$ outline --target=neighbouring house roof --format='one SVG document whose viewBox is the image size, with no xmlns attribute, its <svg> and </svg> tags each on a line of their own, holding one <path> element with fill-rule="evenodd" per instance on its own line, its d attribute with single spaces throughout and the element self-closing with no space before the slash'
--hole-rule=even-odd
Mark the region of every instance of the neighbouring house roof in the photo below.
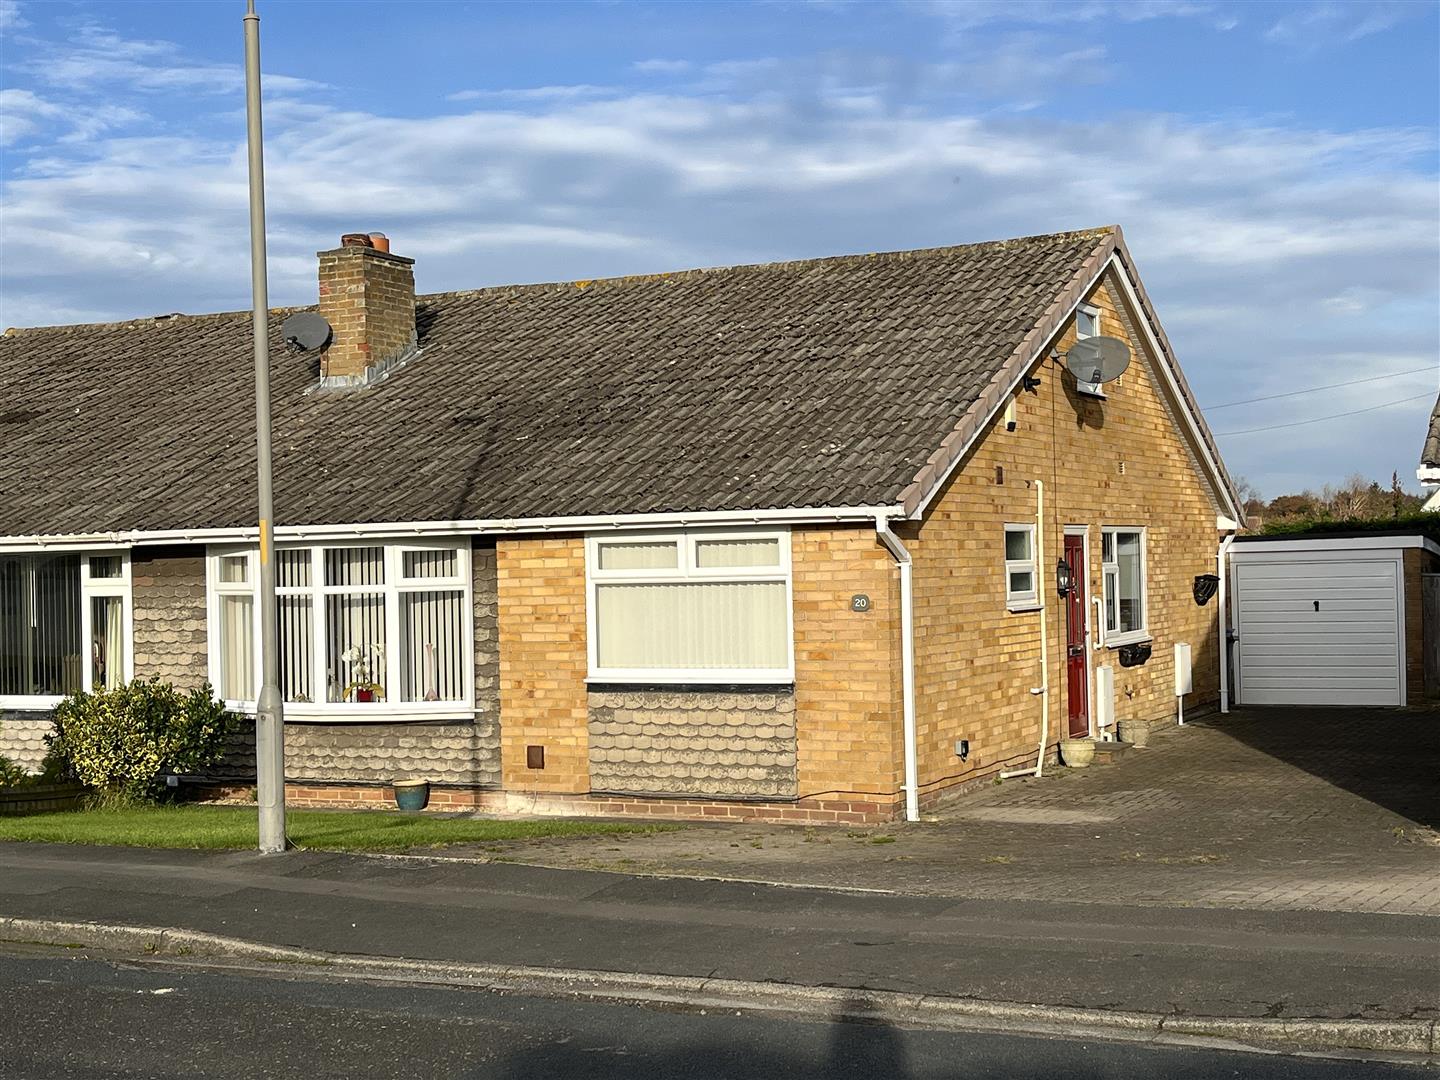
<svg viewBox="0 0 1440 1080">
<path fill-rule="evenodd" d="M 1421 468 L 1440 468 L 1440 397 L 1438 397 L 1430 418 L 1428 432 L 1423 448 L 1420 462 Z"/>
<path fill-rule="evenodd" d="M 316 361 L 283 345 L 278 328 L 290 309 L 270 313 L 276 516 L 278 524 L 421 522 L 812 507 L 918 505 L 1012 387 L 1021 369 L 1054 334 L 1113 254 L 1126 258 L 1118 228 L 1106 228 L 936 249 L 427 295 L 416 299 L 420 354 L 379 383 L 362 390 L 316 391 Z M 249 314 L 242 312 L 10 331 L 0 340 L 0 536 L 245 527 L 253 523 L 256 503 L 253 384 Z M 1199 419 L 1201 434 L 1218 467 L 1219 455 Z"/>
</svg>

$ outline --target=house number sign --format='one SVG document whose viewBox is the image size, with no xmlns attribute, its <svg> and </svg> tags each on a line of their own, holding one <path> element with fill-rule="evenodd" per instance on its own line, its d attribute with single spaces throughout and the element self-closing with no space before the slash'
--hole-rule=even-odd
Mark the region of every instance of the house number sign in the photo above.
<svg viewBox="0 0 1440 1080">
<path fill-rule="evenodd" d="M 854 594 L 851 599 L 851 609 L 853 612 L 866 613 L 871 609 L 871 601 L 869 596 L 865 594 Z"/>
</svg>

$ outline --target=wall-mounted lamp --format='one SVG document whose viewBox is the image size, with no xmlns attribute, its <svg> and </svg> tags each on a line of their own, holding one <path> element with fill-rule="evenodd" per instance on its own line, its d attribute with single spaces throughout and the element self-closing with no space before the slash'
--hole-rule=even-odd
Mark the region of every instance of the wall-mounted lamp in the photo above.
<svg viewBox="0 0 1440 1080">
<path fill-rule="evenodd" d="M 1070 564 L 1061 558 L 1057 563 L 1056 570 L 1056 581 L 1058 596 L 1063 597 L 1068 596 L 1074 585 L 1074 575 Z"/>
</svg>

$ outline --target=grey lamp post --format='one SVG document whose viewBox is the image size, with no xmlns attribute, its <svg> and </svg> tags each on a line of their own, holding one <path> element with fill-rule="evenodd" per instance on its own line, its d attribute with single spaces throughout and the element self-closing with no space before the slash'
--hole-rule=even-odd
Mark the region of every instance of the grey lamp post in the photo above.
<svg viewBox="0 0 1440 1080">
<path fill-rule="evenodd" d="M 259 810 L 259 850 L 265 854 L 285 851 L 284 736 L 283 700 L 279 688 L 276 582 L 273 537 L 273 508 L 268 330 L 268 298 L 259 51 L 259 19 L 252 0 L 248 0 L 244 21 L 251 254 L 253 303 L 252 322 L 256 391 L 258 490 L 259 593 L 260 602 L 262 685 L 257 699 L 256 730 L 257 793 Z"/>
</svg>

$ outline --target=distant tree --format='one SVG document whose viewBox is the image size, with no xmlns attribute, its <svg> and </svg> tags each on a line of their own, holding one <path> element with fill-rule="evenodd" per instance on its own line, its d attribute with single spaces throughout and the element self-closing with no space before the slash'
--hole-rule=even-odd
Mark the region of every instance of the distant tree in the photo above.
<svg viewBox="0 0 1440 1080">
<path fill-rule="evenodd" d="M 1282 494 L 1253 510 L 1247 505 L 1247 517 L 1257 517 L 1269 528 L 1316 523 L 1372 522 L 1403 519 L 1417 512 L 1424 501 L 1423 497 L 1405 492 L 1396 471 L 1387 487 L 1356 472 L 1340 485 L 1326 484 L 1318 492 L 1307 489 L 1299 494 Z"/>
</svg>

